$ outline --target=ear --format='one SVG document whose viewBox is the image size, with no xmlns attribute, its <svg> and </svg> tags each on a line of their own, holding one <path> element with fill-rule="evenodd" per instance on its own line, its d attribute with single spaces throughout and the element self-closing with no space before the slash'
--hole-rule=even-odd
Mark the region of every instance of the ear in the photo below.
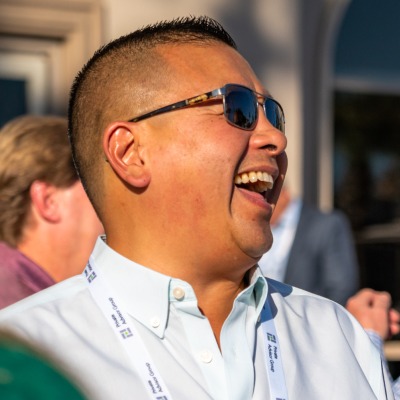
<svg viewBox="0 0 400 400">
<path fill-rule="evenodd" d="M 116 121 L 107 126 L 103 136 L 103 149 L 108 161 L 116 173 L 131 186 L 139 188 L 143 188 L 148 186 L 151 180 L 151 174 L 145 161 L 145 153 L 141 141 L 145 132 L 138 124 L 127 122 Z"/>
<path fill-rule="evenodd" d="M 36 215 L 45 220 L 51 223 L 56 223 L 60 222 L 62 218 L 60 205 L 59 200 L 57 195 L 58 189 L 53 185 L 43 181 L 34 181 L 30 188 L 30 195 L 33 207 Z"/>
</svg>

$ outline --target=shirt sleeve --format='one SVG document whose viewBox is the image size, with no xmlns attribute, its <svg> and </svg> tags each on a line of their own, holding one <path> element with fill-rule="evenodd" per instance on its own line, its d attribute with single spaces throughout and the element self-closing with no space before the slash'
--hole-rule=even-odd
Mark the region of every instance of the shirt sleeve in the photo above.
<svg viewBox="0 0 400 400">
<path fill-rule="evenodd" d="M 394 395 L 395 400 L 400 400 L 400 378 L 393 382 L 393 379 L 391 375 L 389 370 L 388 363 L 384 355 L 383 345 L 383 341 L 379 334 L 376 331 L 372 330 L 366 330 L 366 332 L 372 342 L 378 350 L 380 354 L 383 366 L 384 369 L 390 381 Z"/>
<path fill-rule="evenodd" d="M 392 384 L 393 393 L 394 393 L 395 400 L 400 400 L 400 378 L 397 378 Z"/>
</svg>

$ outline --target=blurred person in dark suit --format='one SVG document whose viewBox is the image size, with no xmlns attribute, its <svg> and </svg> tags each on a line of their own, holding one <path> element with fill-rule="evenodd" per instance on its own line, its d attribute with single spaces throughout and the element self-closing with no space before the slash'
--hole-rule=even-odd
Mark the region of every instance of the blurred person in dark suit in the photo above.
<svg viewBox="0 0 400 400">
<path fill-rule="evenodd" d="M 342 305 L 355 293 L 358 287 L 358 271 L 353 238 L 347 219 L 341 212 L 337 211 L 326 214 L 306 204 L 300 199 L 292 198 L 287 188 L 284 187 L 271 220 L 272 229 L 274 240 L 271 250 L 262 257 L 258 264 L 264 274 L 268 277 L 328 298 Z"/>
<path fill-rule="evenodd" d="M 11 121 L 0 130 L 0 309 L 5 307 L 82 271 L 97 237 L 104 230 L 82 187 L 74 167 L 67 132 L 67 122 L 65 118 L 53 117 L 25 116 Z"/>
</svg>

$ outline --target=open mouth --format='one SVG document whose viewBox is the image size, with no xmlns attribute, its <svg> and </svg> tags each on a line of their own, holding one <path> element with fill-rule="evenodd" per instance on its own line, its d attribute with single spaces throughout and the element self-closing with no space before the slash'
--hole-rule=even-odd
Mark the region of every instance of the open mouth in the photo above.
<svg viewBox="0 0 400 400">
<path fill-rule="evenodd" d="M 245 189 L 254 192 L 262 194 L 265 197 L 268 189 L 272 189 L 274 182 L 272 176 L 265 172 L 259 171 L 251 171 L 253 172 L 244 173 L 236 175 L 234 181 L 235 185 L 239 188 Z"/>
</svg>

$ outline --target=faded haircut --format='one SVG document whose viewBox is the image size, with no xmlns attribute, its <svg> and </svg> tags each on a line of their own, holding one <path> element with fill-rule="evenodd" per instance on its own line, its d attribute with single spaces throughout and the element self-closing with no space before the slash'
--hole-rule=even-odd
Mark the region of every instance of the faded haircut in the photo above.
<svg viewBox="0 0 400 400">
<path fill-rule="evenodd" d="M 36 181 L 45 181 L 59 188 L 68 187 L 79 180 L 73 162 L 67 134 L 67 119 L 58 117 L 24 116 L 15 119 L 6 124 L 0 131 L 0 241 L 6 242 L 9 246 L 14 247 L 23 239 L 23 232 L 30 214 L 31 199 L 30 194 L 31 185 Z"/>
<path fill-rule="evenodd" d="M 113 41 L 99 49 L 77 75 L 71 89 L 68 114 L 68 129 L 74 163 L 86 192 L 101 220 L 103 191 L 104 183 L 102 177 L 103 168 L 101 163 L 105 162 L 105 156 L 102 147 L 102 133 L 109 123 L 118 120 L 129 120 L 140 113 L 152 111 L 150 107 L 156 93 L 168 92 L 170 81 L 167 77 L 172 67 L 168 66 L 158 50 L 160 46 L 185 44 L 208 45 L 219 42 L 236 49 L 236 45 L 231 37 L 218 22 L 208 17 L 188 17 L 155 23 Z"/>
</svg>

